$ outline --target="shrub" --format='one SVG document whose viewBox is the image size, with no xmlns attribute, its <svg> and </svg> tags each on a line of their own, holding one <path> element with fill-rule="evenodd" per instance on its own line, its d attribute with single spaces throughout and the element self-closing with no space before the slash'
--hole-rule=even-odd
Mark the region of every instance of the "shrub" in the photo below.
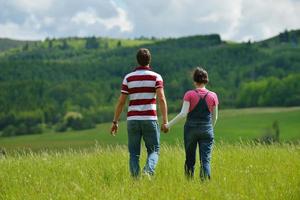
<svg viewBox="0 0 300 200">
<path fill-rule="evenodd" d="M 11 136 L 15 136 L 17 131 L 17 128 L 15 126 L 11 125 L 10 125 L 6 127 L 3 131 L 1 136 L 7 137 Z"/>
<path fill-rule="evenodd" d="M 71 128 L 75 130 L 81 130 L 86 129 L 95 128 L 95 124 L 92 120 L 91 118 L 86 117 L 84 118 L 79 118 L 73 119 L 70 125 Z"/>
<path fill-rule="evenodd" d="M 55 128 L 55 131 L 58 132 L 63 132 L 67 131 L 68 127 L 66 123 L 65 122 L 61 122 L 57 124 Z"/>
</svg>

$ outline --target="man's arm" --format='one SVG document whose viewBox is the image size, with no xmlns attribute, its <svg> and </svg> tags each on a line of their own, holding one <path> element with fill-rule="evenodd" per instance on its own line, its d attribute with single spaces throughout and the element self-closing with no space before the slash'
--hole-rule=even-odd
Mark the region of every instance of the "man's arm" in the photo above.
<svg viewBox="0 0 300 200">
<path fill-rule="evenodd" d="M 162 117 L 162 125 L 166 125 L 168 123 L 167 106 L 167 102 L 165 97 L 164 90 L 163 88 L 157 88 L 156 91 L 156 93 L 160 109 Z"/>
<path fill-rule="evenodd" d="M 117 133 L 118 129 L 118 121 L 120 117 L 120 115 L 123 109 L 127 99 L 127 95 L 122 93 L 119 97 L 118 102 L 115 108 L 114 116 L 112 125 L 111 130 L 111 134 L 114 135 Z"/>
</svg>

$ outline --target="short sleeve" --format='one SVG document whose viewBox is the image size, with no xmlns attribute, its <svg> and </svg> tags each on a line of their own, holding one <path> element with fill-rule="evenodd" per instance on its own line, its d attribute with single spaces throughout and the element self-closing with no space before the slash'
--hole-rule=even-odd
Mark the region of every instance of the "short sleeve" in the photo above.
<svg viewBox="0 0 300 200">
<path fill-rule="evenodd" d="M 158 88 L 163 88 L 164 86 L 163 80 L 161 76 L 158 74 L 156 78 L 155 88 L 157 89 Z"/>
<path fill-rule="evenodd" d="M 122 83 L 121 89 L 121 93 L 126 94 L 128 94 L 129 93 L 127 80 L 127 76 L 126 75 Z"/>
<path fill-rule="evenodd" d="M 189 91 L 185 93 L 183 100 L 186 101 L 190 102 L 191 100 L 191 92 Z"/>
<path fill-rule="evenodd" d="M 214 106 L 217 106 L 219 103 L 219 101 L 216 93 L 213 93 L 214 101 Z"/>
</svg>

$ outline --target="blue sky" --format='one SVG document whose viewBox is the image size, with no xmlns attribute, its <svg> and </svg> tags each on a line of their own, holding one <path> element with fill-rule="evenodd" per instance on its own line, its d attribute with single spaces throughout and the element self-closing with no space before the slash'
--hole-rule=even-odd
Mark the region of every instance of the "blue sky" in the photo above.
<svg viewBox="0 0 300 200">
<path fill-rule="evenodd" d="M 48 37 L 89 36 L 94 35 L 98 36 L 124 38 L 132 38 L 141 36 L 170 37 L 177 37 L 201 34 L 217 33 L 221 35 L 222 39 L 240 41 L 265 39 L 285 30 L 300 29 L 300 0 L 212 0 L 208 1 L 200 0 L 153 0 L 149 1 L 137 0 L 26 0 L 0 0 L 0 37 L 5 37 L 17 39 L 44 39 Z"/>
</svg>

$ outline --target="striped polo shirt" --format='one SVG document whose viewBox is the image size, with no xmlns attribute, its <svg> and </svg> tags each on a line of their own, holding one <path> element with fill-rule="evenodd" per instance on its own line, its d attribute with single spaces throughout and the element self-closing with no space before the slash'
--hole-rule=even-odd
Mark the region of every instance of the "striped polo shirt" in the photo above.
<svg viewBox="0 0 300 200">
<path fill-rule="evenodd" d="M 129 95 L 129 103 L 127 116 L 127 120 L 157 120 L 156 103 L 156 88 L 163 88 L 163 81 L 162 77 L 158 73 L 151 71 L 151 67 L 141 66 L 138 67 L 132 72 L 126 75 L 122 83 L 122 87 L 121 92 Z"/>
</svg>

